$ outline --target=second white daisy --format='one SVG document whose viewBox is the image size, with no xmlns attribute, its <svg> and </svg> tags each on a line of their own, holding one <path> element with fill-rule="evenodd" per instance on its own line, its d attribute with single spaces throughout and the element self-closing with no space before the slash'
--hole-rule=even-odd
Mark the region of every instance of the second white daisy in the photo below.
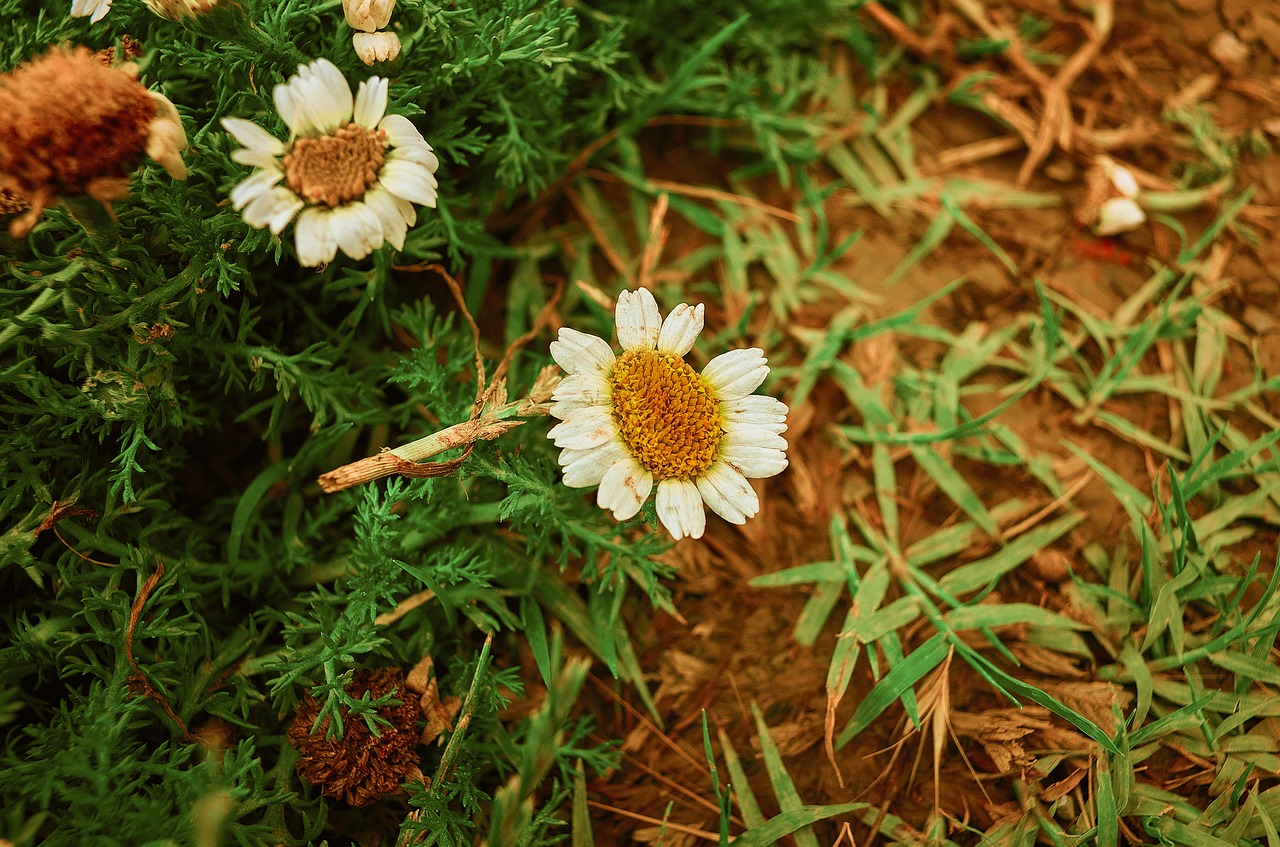
<svg viewBox="0 0 1280 847">
<path fill-rule="evenodd" d="M 233 160 L 260 169 L 232 189 L 231 202 L 249 224 L 279 234 L 300 210 L 294 233 L 299 263 L 314 267 L 334 260 L 338 249 L 354 259 L 362 259 L 386 242 L 401 250 L 408 228 L 416 222 L 414 204 L 436 207 L 438 159 L 419 131 L 403 115 L 386 115 L 388 80 L 374 76 L 361 83 L 355 97 L 339 69 L 326 59 L 317 59 L 272 91 L 276 107 L 292 136 L 284 143 L 246 119 L 224 118 L 221 124 L 245 148 L 232 153 Z"/>
<path fill-rule="evenodd" d="M 552 357 L 568 375 L 555 390 L 551 413 L 562 421 L 548 433 L 561 452 L 565 483 L 572 487 L 598 486 L 597 503 L 623 521 L 636 515 L 656 485 L 658 517 L 674 538 L 701 537 L 705 528 L 704 503 L 726 520 L 739 525 L 759 511 L 759 501 L 747 479 L 773 476 L 787 467 L 785 432 L 787 407 L 775 398 L 753 394 L 770 371 L 760 348 L 733 350 L 716 357 L 699 373 L 683 360 L 704 326 L 704 306 L 678 305 L 664 321 L 652 293 L 642 289 L 620 294 L 615 313 L 621 356 L 599 337 L 564 327 L 550 347 Z"/>
</svg>

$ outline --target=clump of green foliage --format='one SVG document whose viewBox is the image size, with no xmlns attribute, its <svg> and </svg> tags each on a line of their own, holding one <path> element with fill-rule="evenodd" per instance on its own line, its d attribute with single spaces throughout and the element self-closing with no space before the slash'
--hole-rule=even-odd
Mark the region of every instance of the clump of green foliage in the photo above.
<svg viewBox="0 0 1280 847">
<path fill-rule="evenodd" d="M 405 49 L 389 75 L 392 110 L 412 118 L 441 157 L 439 209 L 424 210 L 401 255 L 384 248 L 364 262 L 339 261 L 319 272 L 296 265 L 290 239 L 247 227 L 225 197 L 248 170 L 228 158 L 236 143 L 217 124 L 226 115 L 251 119 L 283 136 L 270 91 L 305 61 L 327 56 L 355 83 L 373 73 L 357 61 L 339 2 L 244 0 L 233 10 L 183 25 L 157 18 L 138 0 L 119 0 L 99 25 L 67 17 L 69 3 L 0 0 L 8 31 L 0 50 L 3 71 L 62 43 L 111 48 L 127 33 L 141 45 L 141 81 L 177 103 L 191 144 L 185 183 L 144 165 L 113 221 L 80 203 L 52 209 L 22 242 L 0 236 L 0 614 L 6 637 L 0 652 L 0 836 L 15 844 L 333 844 L 375 833 L 386 843 L 550 843 L 563 829 L 559 810 L 580 768 L 599 771 L 611 760 L 572 709 L 586 666 L 562 655 L 561 630 L 591 650 L 609 672 L 644 689 L 619 609 L 631 583 L 657 604 L 668 603 L 656 535 L 634 541 L 584 497 L 559 485 L 554 452 L 537 422 L 476 449 L 458 474 L 323 495 L 313 481 L 330 468 L 467 418 L 476 387 L 473 338 L 436 277 L 392 267 L 441 260 L 464 282 L 470 308 L 502 307 L 506 320 L 488 333 L 487 356 L 530 326 L 550 288 L 526 285 L 504 302 L 507 263 L 537 263 L 537 249 L 508 243 L 493 222 L 536 199 L 586 145 L 612 131 L 625 140 L 662 112 L 742 119 L 777 156 L 785 111 L 801 90 L 787 85 L 790 57 L 814 42 L 844 4 L 787 0 L 555 3 L 514 0 L 457 4 L 402 0 L 393 20 Z M 435 658 L 441 693 L 464 698 L 463 714 L 445 747 L 424 757 L 425 782 L 360 823 L 299 779 L 285 730 L 301 697 L 314 694 L 328 716 L 377 724 L 376 703 L 350 698 L 344 687 L 357 668 L 411 667 L 426 653 Z M 517 396 L 549 360 L 542 345 L 514 360 L 507 382 Z M 547 688 L 544 706 L 522 721 L 504 721 L 501 711 L 531 684 Z M 426 591 L 432 601 L 385 618 L 400 602 Z"/>
</svg>

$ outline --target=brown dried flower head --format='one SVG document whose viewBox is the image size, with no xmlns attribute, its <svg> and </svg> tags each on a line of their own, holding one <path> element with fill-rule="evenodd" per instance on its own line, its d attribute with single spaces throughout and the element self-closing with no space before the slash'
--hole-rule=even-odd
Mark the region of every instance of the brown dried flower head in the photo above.
<svg viewBox="0 0 1280 847">
<path fill-rule="evenodd" d="M 301 754 L 297 770 L 303 779 L 319 788 L 323 794 L 356 807 L 369 805 L 394 792 L 418 771 L 418 756 L 415 749 L 419 738 L 416 726 L 420 708 L 419 699 L 408 690 L 403 671 L 399 669 L 381 669 L 376 671 L 358 671 L 346 690 L 354 698 L 361 698 L 367 691 L 371 700 L 393 692 L 403 705 L 381 709 L 378 713 L 391 724 L 379 727 L 380 735 L 371 734 L 363 718 L 343 715 L 344 737 L 328 739 L 329 718 L 322 721 L 313 735 L 311 730 L 319 713 L 320 704 L 309 694 L 300 704 L 288 732 L 291 743 Z"/>
<path fill-rule="evenodd" d="M 0 215 L 11 215 L 20 213 L 29 209 L 29 204 L 20 196 L 14 192 L 0 185 Z"/>
<path fill-rule="evenodd" d="M 185 167 L 180 154 L 188 146 L 177 111 L 167 97 L 148 90 L 136 80 L 137 66 L 108 67 L 84 46 L 73 50 L 57 49 L 0 77 L 0 183 L 30 203 L 30 210 L 10 226 L 11 235 L 19 237 L 32 229 L 42 210 L 60 197 L 89 196 L 110 208 L 110 202 L 127 196 L 129 176 L 147 154 L 160 163 L 174 178 L 185 179 Z"/>
</svg>

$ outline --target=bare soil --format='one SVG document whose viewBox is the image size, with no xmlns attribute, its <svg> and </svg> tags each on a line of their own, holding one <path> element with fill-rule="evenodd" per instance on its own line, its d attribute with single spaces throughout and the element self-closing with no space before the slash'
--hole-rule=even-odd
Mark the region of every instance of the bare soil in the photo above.
<svg viewBox="0 0 1280 847">
<path fill-rule="evenodd" d="M 983 831 L 1017 806 L 1015 783 L 1028 775 L 1001 769 L 972 738 L 964 739 L 967 764 L 947 738 L 936 788 L 929 737 L 908 737 L 901 707 L 892 707 L 829 762 L 823 748 L 827 669 L 848 600 L 843 598 L 814 646 L 799 646 L 792 629 L 809 594 L 801 589 L 752 588 L 752 577 L 831 557 L 828 530 L 833 513 L 853 509 L 877 523 L 868 453 L 836 436 L 832 425 L 861 422 L 836 387 L 824 380 L 791 416 L 789 471 L 760 485 L 762 514 L 742 528 L 712 519 L 704 541 L 677 544 L 669 557 L 679 568 L 675 602 L 683 621 L 641 606 L 630 610 L 632 631 L 663 715 L 663 729 L 651 724 L 634 690 L 600 679 L 589 696 L 602 736 L 626 738 L 622 767 L 589 785 L 598 844 L 653 840 L 663 819 L 667 846 L 703 842 L 716 828 L 717 816 L 703 750 L 701 717 L 733 740 L 768 816 L 777 812 L 758 749 L 750 704 L 757 703 L 805 803 L 870 802 L 922 832 L 939 815 Z M 1175 168 L 1202 155 L 1179 144 L 1166 115 L 1171 103 L 1198 104 L 1228 136 L 1272 137 L 1280 107 L 1280 4 L 1233 0 L 1124 0 L 1115 4 L 1115 29 L 1068 89 L 1074 142 L 1070 151 L 1057 144 L 1030 173 L 1025 188 L 1063 197 L 1055 208 L 1005 210 L 966 206 L 966 211 L 1015 261 L 1021 272 L 1012 274 L 986 249 L 959 229 L 898 284 L 883 281 L 920 240 L 938 203 L 926 195 L 917 210 L 885 218 L 841 188 L 826 202 L 834 242 L 859 229 L 864 235 L 834 268 L 880 298 L 875 315 L 897 313 L 963 275 L 971 281 L 924 313 L 924 320 L 958 331 L 975 322 L 994 328 L 1036 307 L 1034 281 L 1099 315 L 1111 313 L 1148 278 L 1153 263 L 1174 264 L 1181 245 L 1174 230 L 1158 221 L 1116 239 L 1100 239 L 1078 226 L 1071 211 L 1084 199 L 1084 171 L 1106 133 L 1121 140 L 1108 152 L 1136 169 L 1145 189 L 1169 189 Z M 931 10 L 907 48 L 936 63 L 943 92 L 911 129 L 919 163 L 931 177 L 965 176 L 995 181 L 1014 191 L 1028 155 L 1027 145 L 1004 125 L 945 100 L 948 87 L 978 70 L 995 74 L 988 89 L 1036 121 L 1044 119 L 1046 95 L 1006 54 L 961 64 L 954 57 L 953 40 L 983 35 L 946 3 L 926 3 Z M 1280 373 L 1280 334 L 1274 321 L 1280 254 L 1280 155 L 1244 151 L 1232 192 L 1249 185 L 1255 191 L 1241 219 L 1257 238 L 1228 237 L 1222 241 L 1220 277 L 1232 283 L 1217 305 L 1238 320 L 1269 376 Z M 1068 403 L 1042 387 L 1000 418 L 1034 449 L 1072 467 L 1065 440 L 1080 444 L 1143 491 L 1151 492 L 1165 459 L 1095 424 L 1076 426 Z M 1068 58 L 1086 43 L 1088 20 L 1066 1 L 1024 0 L 982 4 L 991 20 L 1015 25 L 1025 13 L 1052 23 L 1034 49 Z M 1090 541 L 1112 547 L 1126 536 L 1129 520 L 1105 485 L 1095 477 L 1071 498 L 1086 520 L 1053 549 L 1069 561 Z M 696 129 L 655 134 L 647 163 L 651 178 L 731 190 L 724 165 L 689 158 Z M 957 519 L 956 509 L 911 462 L 898 462 L 904 544 Z M 915 338 L 889 335 L 854 345 L 844 354 L 870 384 L 882 383 L 907 366 L 928 366 L 942 351 Z M 1027 664 L 1038 683 L 1107 725 L 1111 695 L 1097 689 L 1086 668 L 1059 659 Z M 1043 557 L 1006 578 L 999 596 L 1066 611 L 1062 573 Z M 1021 493 L 1044 506 L 1050 499 L 1028 474 L 958 463 L 988 505 Z M 950 671 L 950 708 L 972 714 L 1009 706 L 960 661 Z M 1108 403 L 1106 408 L 1169 438 L 1168 406 L 1141 397 Z M 672 215 L 662 268 L 708 239 Z M 847 303 L 832 295 L 795 310 L 796 325 L 822 328 Z M 1247 47 L 1247 60 L 1227 69 L 1210 56 L 1209 42 L 1229 29 Z M 868 821 L 852 816 L 817 828 L 822 843 L 833 843 L 844 825 L 859 846 L 878 841 Z M 835 717 L 839 729 L 874 684 L 865 656 Z M 1232 343 L 1226 382 L 1248 383 L 1253 364 L 1246 344 Z M 1220 209 L 1212 202 L 1175 215 L 1194 240 Z M 761 200 L 787 210 L 798 204 L 795 188 L 753 183 Z M 726 300 L 726 310 L 707 319 L 713 330 L 734 324 L 742 306 Z M 864 73 L 833 49 L 831 61 L 847 69 L 855 90 L 868 85 Z M 1004 137 L 1014 139 L 1000 155 L 984 156 L 973 145 Z M 1081 778 L 1067 766 L 1038 780 L 1040 788 Z M 991 543 L 977 538 L 971 550 L 941 571 L 992 552 Z M 1274 556 L 1270 531 L 1239 554 Z M 891 103 L 900 103 L 915 87 L 905 76 L 890 84 Z M 1163 778 L 1174 781 L 1190 763 L 1171 752 Z M 774 364 L 797 364 L 799 346 L 775 355 Z M 995 404 L 995 396 L 965 399 L 974 413 Z M 1193 779 L 1177 789 L 1190 798 L 1207 788 Z M 930 634 L 909 632 L 908 651 Z M 829 183 L 836 175 L 817 168 L 815 180 Z M 770 286 L 769 275 L 757 267 L 755 281 Z M 953 822 L 949 837 L 966 841 Z"/>
</svg>

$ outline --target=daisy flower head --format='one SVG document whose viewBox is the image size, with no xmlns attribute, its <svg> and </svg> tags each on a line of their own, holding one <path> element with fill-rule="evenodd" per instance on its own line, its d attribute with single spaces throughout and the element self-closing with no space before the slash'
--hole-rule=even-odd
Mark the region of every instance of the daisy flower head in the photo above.
<svg viewBox="0 0 1280 847">
<path fill-rule="evenodd" d="M 618 338 L 624 351 L 618 356 L 604 339 L 564 327 L 550 347 L 551 356 L 568 375 L 554 391 L 551 413 L 562 421 L 548 432 L 559 449 L 565 484 L 574 487 L 598 486 L 597 503 L 623 521 L 636 515 L 655 487 L 658 518 L 674 538 L 701 537 L 705 528 L 704 504 L 728 521 L 740 525 L 759 511 L 759 500 L 747 479 L 775 476 L 787 466 L 785 439 L 787 406 L 773 397 L 752 394 L 768 375 L 767 361 L 759 348 L 731 350 L 712 359 L 699 374 L 684 359 L 704 326 L 704 307 L 679 304 L 664 320 L 650 291 L 641 289 L 620 294 L 615 313 Z"/>
<path fill-rule="evenodd" d="M 416 222 L 414 204 L 436 207 L 438 159 L 419 131 L 403 115 L 386 114 L 388 80 L 374 75 L 360 84 L 354 98 L 347 80 L 329 60 L 319 59 L 300 67 L 297 74 L 273 89 L 276 107 L 291 136 L 284 143 L 252 122 L 237 118 L 223 118 L 222 125 L 243 147 L 232 154 L 232 160 L 258 169 L 231 191 L 232 204 L 252 227 L 268 227 L 277 235 L 298 215 L 294 231 L 298 260 L 303 266 L 317 266 L 334 260 L 338 249 L 353 259 L 362 259 L 386 242 L 401 250 L 408 228 Z"/>
<path fill-rule="evenodd" d="M 72 17 L 90 17 L 90 23 L 97 23 L 110 11 L 112 0 L 73 0 L 70 13 Z"/>
</svg>

